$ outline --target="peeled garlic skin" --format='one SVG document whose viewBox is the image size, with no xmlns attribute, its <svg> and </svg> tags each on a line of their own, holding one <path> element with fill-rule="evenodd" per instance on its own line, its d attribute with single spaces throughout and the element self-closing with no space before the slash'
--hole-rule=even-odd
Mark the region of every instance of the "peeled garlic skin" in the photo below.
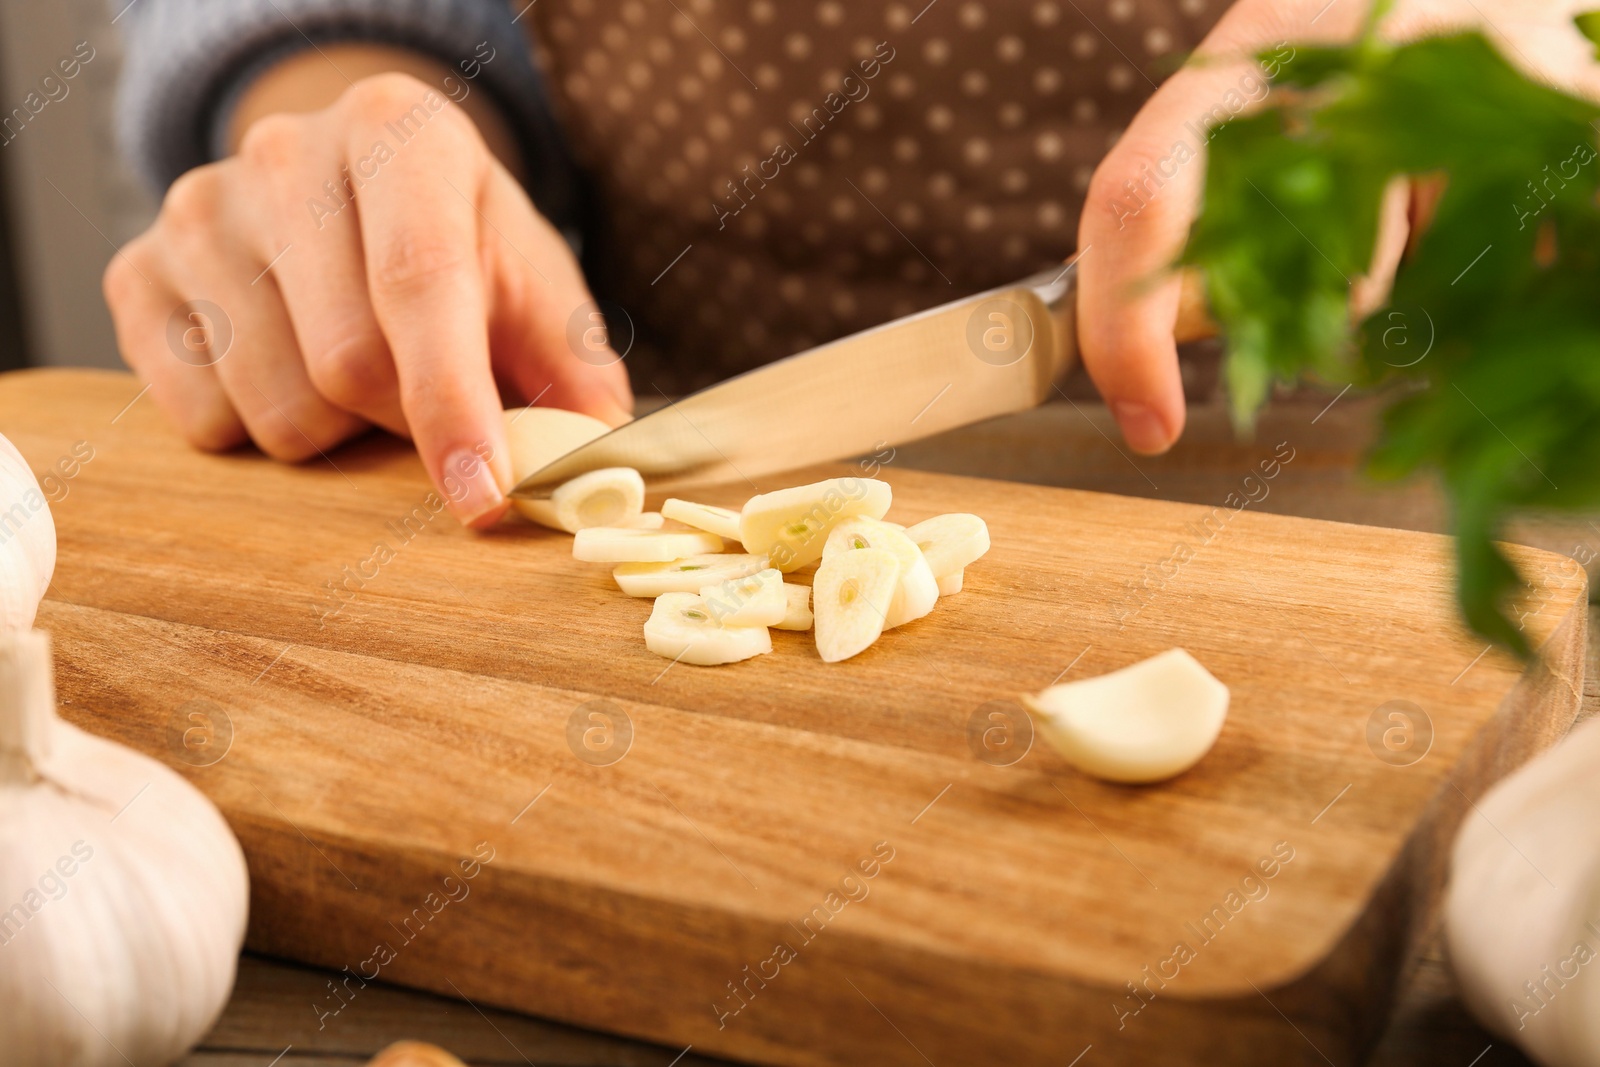
<svg viewBox="0 0 1600 1067">
<path fill-rule="evenodd" d="M 244 855 L 214 805 L 174 772 L 151 759 L 57 721 L 50 754 L 39 767 L 43 781 L 0 786 L 0 924 L 0 939 L 0 1011 L 0 1064 L 87 1067 L 158 1067 L 178 1059 L 210 1029 L 230 995 L 247 917 L 248 889 Z M 94 852 L 64 878 L 57 865 L 79 840 Z M 18 929 L 15 909 L 32 890 L 43 903 Z M 48 872 L 55 872 L 47 893 L 39 889 Z"/>
<path fill-rule="evenodd" d="M 1050 687 L 1036 696 L 1022 698 L 1043 737 L 1071 764 L 1089 775 L 1116 782 L 1139 784 L 1165 780 L 1191 768 L 1210 750 L 1222 728 L 1228 708 L 1229 690 L 1186 651 L 1176 648 L 1108 674 Z"/>
</svg>

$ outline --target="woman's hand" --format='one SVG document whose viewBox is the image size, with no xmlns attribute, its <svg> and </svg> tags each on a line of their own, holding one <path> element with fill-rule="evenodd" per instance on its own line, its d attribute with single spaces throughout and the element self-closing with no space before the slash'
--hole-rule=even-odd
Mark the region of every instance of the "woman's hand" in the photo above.
<svg viewBox="0 0 1600 1067">
<path fill-rule="evenodd" d="M 1196 50 L 1196 58 L 1159 87 L 1101 163 L 1091 181 L 1079 227 L 1079 342 L 1085 364 L 1135 452 L 1158 453 L 1170 447 L 1184 429 L 1185 409 L 1173 333 L 1179 305 L 1180 281 L 1168 272 L 1181 251 L 1201 200 L 1208 127 L 1249 110 L 1269 94 L 1266 74 L 1293 65 L 1297 45 L 1351 41 L 1361 30 L 1371 0 L 1238 0 Z M 1599 84 L 1591 45 L 1572 27 L 1571 15 L 1593 5 L 1589 0 L 1561 0 L 1539 5 L 1518 4 L 1517 0 L 1400 0 L 1380 27 L 1385 37 L 1399 39 L 1468 28 L 1480 29 L 1514 64 L 1569 91 L 1593 93 Z M 1372 269 L 1352 283 L 1352 309 L 1360 315 L 1383 302 L 1413 221 L 1426 214 L 1430 190 L 1420 189 L 1414 200 L 1405 182 L 1397 182 L 1387 201 Z M 1265 71 L 1258 53 L 1269 53 Z"/>
<path fill-rule="evenodd" d="M 236 155 L 186 174 L 169 189 L 157 222 L 111 261 L 103 281 L 123 356 L 191 443 L 218 451 L 250 439 L 273 458 L 296 462 L 322 453 L 373 424 L 413 438 L 429 475 L 461 522 L 483 526 L 503 514 L 510 474 L 497 381 L 522 399 L 589 413 L 615 425 L 627 419 L 633 402 L 622 365 L 608 349 L 592 349 L 591 298 L 571 251 L 488 148 L 474 121 L 439 90 L 407 74 L 385 73 L 355 81 L 323 111 L 260 117 L 245 132 Z"/>
</svg>

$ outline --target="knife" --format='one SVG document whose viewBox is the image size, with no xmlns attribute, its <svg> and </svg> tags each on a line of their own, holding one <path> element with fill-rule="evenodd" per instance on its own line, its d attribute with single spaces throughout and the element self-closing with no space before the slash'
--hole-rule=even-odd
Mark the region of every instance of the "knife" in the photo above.
<svg viewBox="0 0 1600 1067">
<path fill-rule="evenodd" d="M 762 475 L 876 451 L 998 416 L 1019 412 L 1044 402 L 1075 361 L 1076 262 L 884 324 L 765 365 L 670 403 L 568 453 L 522 480 L 509 495 L 537 500 L 568 479 L 599 468 L 630 467 L 638 470 L 652 489 L 743 479 L 754 487 Z M 1177 334 L 1184 341 L 1212 332 L 1196 280 L 1186 273 Z"/>
</svg>

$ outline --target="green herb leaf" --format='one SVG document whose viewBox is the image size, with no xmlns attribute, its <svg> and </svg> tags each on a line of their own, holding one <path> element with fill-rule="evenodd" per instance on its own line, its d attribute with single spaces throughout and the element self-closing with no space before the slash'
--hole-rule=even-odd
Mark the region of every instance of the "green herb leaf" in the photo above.
<svg viewBox="0 0 1600 1067">
<path fill-rule="evenodd" d="M 1347 49 L 1299 49 L 1293 64 L 1283 66 L 1266 110 L 1221 127 L 1211 140 L 1205 194 L 1182 261 L 1203 270 L 1212 311 L 1223 328 L 1228 350 L 1226 375 L 1235 422 L 1247 427 L 1273 382 L 1304 379 L 1386 388 L 1393 393 L 1368 469 L 1392 479 L 1430 470 L 1439 474 L 1452 500 L 1458 545 L 1460 604 L 1476 631 L 1526 657 L 1528 640 L 1505 613 L 1521 581 L 1493 541 L 1510 510 L 1527 507 L 1580 509 L 1600 502 L 1600 169 L 1593 144 L 1600 108 L 1526 80 L 1477 33 L 1435 38 L 1395 47 L 1369 36 Z M 1388 304 L 1352 329 L 1347 312 L 1350 284 L 1371 263 L 1383 193 L 1393 179 L 1427 177 L 1445 186 L 1431 224 L 1401 268 Z"/>
<path fill-rule="evenodd" d="M 1596 58 L 1600 60 L 1600 10 L 1577 15 L 1573 20 L 1580 32 L 1592 42 L 1596 44 Z"/>
</svg>

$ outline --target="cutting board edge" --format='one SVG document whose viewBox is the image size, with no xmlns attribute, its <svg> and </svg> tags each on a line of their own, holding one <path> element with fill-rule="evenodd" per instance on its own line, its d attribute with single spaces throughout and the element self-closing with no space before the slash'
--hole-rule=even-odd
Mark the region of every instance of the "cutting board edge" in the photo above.
<svg viewBox="0 0 1600 1067">
<path fill-rule="evenodd" d="M 942 1025 L 952 1041 L 973 1037 L 951 1023 L 947 998 L 962 984 L 969 999 L 987 995 L 986 1012 L 1013 1015 L 1015 1041 L 1006 1049 L 993 1045 L 993 1034 L 982 1035 L 984 1053 L 1015 1055 L 1017 1063 L 1043 1063 L 1069 1058 L 1082 1040 L 1097 1044 L 1121 1037 L 1112 1008 L 1122 991 L 1068 977 L 952 957 L 921 946 L 885 942 L 869 936 L 829 934 L 826 952 L 836 961 L 848 958 L 853 990 L 830 1005 L 804 1000 L 806 1011 L 839 1021 L 854 997 L 868 1023 L 888 1018 L 875 1006 L 888 987 L 900 988 L 950 964 L 972 964 L 970 981 L 923 989 L 926 1012 L 910 1015 L 903 1006 L 866 1061 L 911 1067 L 926 1062 L 921 1051 Z M 837 1025 L 833 1041 L 813 1036 L 813 1044 L 797 1042 L 792 1025 L 800 1016 L 779 1009 L 762 1032 L 742 1023 L 724 1040 L 716 1029 L 686 1030 L 681 1015 L 661 1024 L 644 1023 L 631 1005 L 602 1009 L 593 990 L 578 979 L 536 988 L 530 981 L 496 977 L 489 963 L 450 975 L 421 953 L 407 958 L 400 971 L 382 979 L 406 987 L 673 1047 L 689 1042 L 704 1053 L 787 1067 L 830 1067 L 863 1061 L 863 1026 Z M 1247 1038 L 1275 1055 L 1274 1063 L 1316 1065 L 1323 1061 L 1307 1057 L 1302 1029 L 1319 1024 L 1314 1015 L 1300 1016 L 1287 1027 L 1278 1002 L 1250 991 L 1209 998 L 1163 997 L 1159 1006 L 1164 1022 L 1142 1021 L 1127 1040 L 1137 1053 L 1152 1054 L 1168 1047 L 1165 1035 L 1175 1028 L 1187 1030 L 1220 1013 L 1231 1018 L 1226 1042 Z M 247 950 L 349 973 L 360 949 L 343 952 L 324 943 L 309 948 L 292 930 L 304 924 L 304 904 L 284 907 L 286 936 L 273 930 L 275 918 L 253 898 Z M 617 984 L 692 981 L 706 977 L 678 960 L 652 977 L 624 964 L 616 969 Z M 326 834 L 319 845 L 359 879 L 360 841 Z M 1042 1021 L 1070 1007 L 1081 1022 L 1071 1039 L 1041 1045 L 1041 1037 L 1059 1035 Z M 319 926 L 350 930 L 366 918 L 360 908 L 337 903 Z M 1316 1030 L 1319 1048 L 1340 1055 L 1354 1051 L 1347 1034 L 1336 1029 Z M 442 849 L 428 855 L 407 854 L 405 868 L 450 858 Z M 555 889 L 571 888 L 564 879 L 523 879 L 518 888 L 525 895 L 537 881 Z M 506 941 L 502 930 L 480 929 L 462 942 Z M 325 879 L 336 893 L 318 898 L 319 907 L 350 897 L 332 877 Z M 299 841 L 294 828 L 274 825 L 271 830 L 288 843 Z M 607 889 L 609 893 L 657 906 L 663 901 Z M 700 909 L 722 923 L 734 915 L 724 910 Z M 689 921 L 696 908 L 667 901 Z M 903 1043 L 905 1029 L 923 1038 L 919 1046 Z M 275 821 L 254 812 L 250 823 L 260 826 Z M 730 939 L 752 941 L 747 931 L 729 931 Z"/>
<path fill-rule="evenodd" d="M 1400 979 L 1413 966 L 1437 928 L 1447 885 L 1449 861 L 1457 831 L 1478 800 L 1502 779 L 1563 738 L 1581 711 L 1584 670 L 1587 655 L 1588 605 L 1586 596 L 1577 599 L 1543 644 L 1536 664 L 1521 676 L 1488 724 L 1479 731 L 1441 782 L 1422 817 L 1362 910 L 1322 960 L 1310 969 L 1268 988 L 1318 1007 L 1328 1005 L 1326 991 L 1338 968 L 1362 966 L 1363 942 L 1384 947 L 1383 929 L 1368 932 L 1362 928 L 1382 924 L 1397 912 L 1404 917 L 1397 929 L 1389 928 L 1390 962 L 1380 970 L 1388 981 L 1354 984 L 1354 990 L 1367 990 L 1366 1011 L 1349 1010 L 1329 1024 L 1350 1028 L 1360 1036 L 1352 1048 L 1363 1060 L 1380 1039 Z M 1545 709 L 1536 733 L 1511 728 L 1513 721 Z M 1580 683 L 1575 688 L 1570 681 L 1574 664 Z M 1393 901 L 1393 909 L 1382 906 L 1384 900 Z"/>
</svg>

